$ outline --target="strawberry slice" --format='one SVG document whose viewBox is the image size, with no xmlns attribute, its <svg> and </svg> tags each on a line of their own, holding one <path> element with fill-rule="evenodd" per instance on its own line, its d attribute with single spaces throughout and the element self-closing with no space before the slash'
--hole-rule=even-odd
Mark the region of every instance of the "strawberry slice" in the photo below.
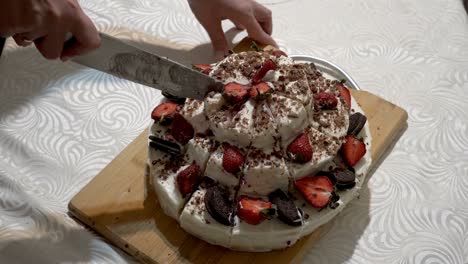
<svg viewBox="0 0 468 264">
<path fill-rule="evenodd" d="M 267 98 L 270 93 L 271 95 L 272 90 L 270 86 L 265 82 L 260 82 L 252 87 L 249 91 L 249 93 L 250 97 L 254 99 L 261 100 Z"/>
<path fill-rule="evenodd" d="M 171 127 L 171 134 L 174 139 L 181 144 L 187 144 L 190 139 L 193 138 L 194 134 L 194 130 L 192 126 L 183 116 L 178 113 L 177 112 L 174 116 L 173 121 Z"/>
<path fill-rule="evenodd" d="M 183 170 L 179 172 L 176 178 L 177 187 L 184 198 L 189 194 L 193 192 L 200 181 L 201 179 L 201 169 L 195 162 Z"/>
<path fill-rule="evenodd" d="M 199 71 L 204 74 L 207 74 L 208 75 L 211 71 L 212 70 L 212 66 L 208 64 L 194 64 L 193 63 L 192 68 Z"/>
<path fill-rule="evenodd" d="M 314 96 L 315 102 L 317 106 L 321 109 L 326 110 L 331 110 L 336 109 L 338 102 L 336 96 L 331 93 L 325 92 L 321 92 L 315 95 Z"/>
<path fill-rule="evenodd" d="M 347 111 L 350 111 L 351 105 L 351 97 L 350 92 L 344 85 L 340 83 L 341 84 L 337 84 L 336 86 L 339 91 L 340 96 L 342 97 L 345 102 Z"/>
<path fill-rule="evenodd" d="M 235 174 L 236 174 L 241 171 L 241 169 L 245 161 L 245 157 L 242 154 L 237 147 L 225 143 L 223 146 L 224 151 L 223 152 L 223 158 L 222 165 L 225 170 L 230 173 Z"/>
<path fill-rule="evenodd" d="M 233 104 L 239 104 L 243 103 L 247 100 L 248 96 L 248 86 L 244 85 L 234 82 L 230 82 L 224 86 L 224 94 L 223 94 L 227 101 Z"/>
<path fill-rule="evenodd" d="M 324 207 L 329 203 L 333 193 L 334 189 L 333 185 L 329 178 L 325 176 L 317 176 L 313 177 L 305 177 L 301 179 L 296 181 L 295 185 L 303 195 L 305 199 L 309 204 L 315 208 L 319 208 L 319 209 Z"/>
<path fill-rule="evenodd" d="M 151 114 L 151 118 L 156 121 L 159 122 L 163 123 L 167 123 L 172 120 L 177 110 L 178 105 L 176 103 L 172 102 L 165 102 L 155 107 Z"/>
<path fill-rule="evenodd" d="M 274 50 L 272 53 L 272 55 L 278 57 L 283 56 L 288 57 L 288 56 L 284 51 L 280 50 Z"/>
<path fill-rule="evenodd" d="M 347 165 L 352 167 L 355 166 L 366 153 L 366 146 L 364 142 L 362 140 L 358 139 L 352 135 L 348 135 L 345 137 L 345 141 L 342 146 L 342 153 L 344 160 Z"/>
<path fill-rule="evenodd" d="M 257 84 L 261 82 L 266 73 L 271 70 L 275 70 L 276 68 L 276 64 L 270 59 L 264 62 L 260 68 L 255 74 L 252 80 L 252 82 L 253 84 Z"/>
<path fill-rule="evenodd" d="M 313 152 L 309 137 L 307 133 L 302 133 L 292 142 L 288 145 L 287 150 L 288 155 L 290 156 L 293 161 L 303 164 L 311 160 Z"/>
<path fill-rule="evenodd" d="M 275 214 L 275 210 L 272 206 L 272 203 L 263 200 L 258 198 L 254 198 L 246 196 L 240 196 L 237 208 L 238 217 L 247 223 L 253 225 L 258 225 L 267 218 Z"/>
</svg>

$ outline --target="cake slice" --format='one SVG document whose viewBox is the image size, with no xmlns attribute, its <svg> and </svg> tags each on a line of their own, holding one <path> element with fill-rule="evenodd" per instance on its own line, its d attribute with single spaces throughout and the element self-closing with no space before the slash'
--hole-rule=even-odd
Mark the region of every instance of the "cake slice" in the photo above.
<svg viewBox="0 0 468 264">
<path fill-rule="evenodd" d="M 305 176 L 313 175 L 324 168 L 333 158 L 336 154 L 340 148 L 343 140 L 334 138 L 321 132 L 317 128 L 309 127 L 305 132 L 312 147 L 312 152 L 311 159 L 306 162 L 301 163 L 288 159 L 287 164 L 291 177 L 295 179 L 299 179 Z M 290 154 L 286 154 L 287 156 L 291 156 Z"/>
<path fill-rule="evenodd" d="M 211 178 L 230 189 L 234 189 L 239 185 L 239 181 L 241 177 L 241 173 L 244 167 L 245 157 L 247 156 L 248 150 L 247 148 L 240 148 L 231 145 L 227 143 L 223 143 L 213 152 L 207 163 L 205 175 Z"/>
<path fill-rule="evenodd" d="M 212 244 L 227 247 L 231 247 L 231 241 L 234 209 L 233 204 L 235 193 L 221 185 L 209 179 L 205 178 L 205 182 L 211 182 L 208 184 L 201 184 L 199 189 L 193 194 L 185 206 L 178 220 L 182 228 L 193 235 Z"/>
<path fill-rule="evenodd" d="M 283 147 L 287 146 L 290 142 L 308 126 L 309 126 L 309 122 L 307 118 L 307 112 L 303 105 L 299 102 L 283 96 L 276 94 L 272 94 L 268 101 L 268 105 L 272 114 L 275 118 L 279 135 L 281 139 L 281 146 Z"/>
<path fill-rule="evenodd" d="M 245 165 L 239 191 L 242 194 L 257 196 L 266 196 L 277 189 L 287 191 L 290 177 L 284 159 L 277 153 L 266 154 L 261 149 L 251 149 L 246 159 Z"/>
<path fill-rule="evenodd" d="M 161 206 L 166 214 L 174 218 L 178 217 L 182 208 L 190 197 L 192 192 L 195 190 L 203 175 L 208 159 L 214 148 L 215 142 L 208 138 L 196 137 L 187 143 L 187 152 L 181 156 L 174 156 L 157 149 L 150 148 L 150 158 L 152 161 L 151 170 L 154 188 Z"/>
</svg>

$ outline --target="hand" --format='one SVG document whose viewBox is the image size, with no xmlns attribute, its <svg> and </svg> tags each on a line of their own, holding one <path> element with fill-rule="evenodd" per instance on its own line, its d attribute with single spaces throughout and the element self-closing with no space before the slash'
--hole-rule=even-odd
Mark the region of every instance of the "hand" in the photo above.
<svg viewBox="0 0 468 264">
<path fill-rule="evenodd" d="M 85 53 L 100 46 L 100 38 L 98 33 L 92 22 L 85 14 L 78 4 L 76 0 L 4 0 L 0 2 L 2 6 L 0 10 L 0 36 L 7 37 L 11 35 L 19 46 L 27 46 L 33 42 L 42 55 L 48 59 L 55 59 L 59 58 L 66 60 L 74 56 Z M 64 49 L 64 42 L 67 33 L 71 33 L 77 40 L 73 45 Z"/>
<path fill-rule="evenodd" d="M 216 58 L 221 58 L 229 52 L 228 44 L 221 25 L 221 21 L 225 19 L 231 20 L 238 29 L 246 29 L 250 37 L 259 42 L 264 44 L 268 44 L 277 47 L 276 43 L 271 36 L 272 30 L 272 14 L 270 10 L 253 0 L 188 0 L 190 6 L 195 16 L 208 33 L 214 49 Z"/>
</svg>

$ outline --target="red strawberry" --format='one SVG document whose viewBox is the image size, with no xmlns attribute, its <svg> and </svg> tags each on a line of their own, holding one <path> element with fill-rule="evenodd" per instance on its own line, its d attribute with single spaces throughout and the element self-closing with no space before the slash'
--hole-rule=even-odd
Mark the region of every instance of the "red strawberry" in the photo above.
<svg viewBox="0 0 468 264">
<path fill-rule="evenodd" d="M 312 206 L 316 208 L 322 208 L 326 206 L 329 202 L 331 197 L 334 190 L 333 184 L 328 177 L 324 176 L 316 176 L 314 177 L 305 177 L 301 179 L 296 181 L 295 185 L 303 195 L 307 202 Z"/>
<path fill-rule="evenodd" d="M 336 109 L 338 102 L 336 96 L 331 93 L 325 92 L 321 92 L 315 95 L 314 94 L 314 99 L 317 106 L 321 109 L 327 110 L 331 110 Z"/>
<path fill-rule="evenodd" d="M 264 62 L 260 68 L 256 73 L 253 78 L 252 81 L 253 84 L 256 84 L 261 82 L 263 78 L 269 70 L 274 70 L 276 69 L 276 65 L 273 61 L 269 59 Z"/>
<path fill-rule="evenodd" d="M 196 70 L 197 70 L 203 73 L 208 75 L 211 71 L 212 69 L 211 65 L 207 64 L 193 64 L 192 67 L 193 68 Z"/>
<path fill-rule="evenodd" d="M 355 166 L 366 153 L 366 146 L 363 141 L 351 135 L 349 135 L 345 137 L 345 141 L 342 146 L 342 152 L 344 160 L 347 165 L 352 167 Z"/>
<path fill-rule="evenodd" d="M 349 111 L 350 111 L 351 105 L 351 98 L 350 91 L 342 84 L 338 84 L 336 85 L 339 91 L 340 95 L 344 100 L 346 105 L 346 109 Z"/>
<path fill-rule="evenodd" d="M 274 50 L 272 53 L 272 55 L 277 57 L 282 56 L 288 57 L 288 56 L 284 51 L 280 50 Z"/>
<path fill-rule="evenodd" d="M 171 102 L 166 102 L 161 104 L 154 108 L 152 112 L 151 117 L 152 119 L 158 122 L 162 122 L 172 120 L 172 119 L 177 111 L 178 104 Z"/>
<path fill-rule="evenodd" d="M 201 169 L 195 162 L 183 170 L 179 172 L 176 178 L 177 186 L 179 190 L 182 195 L 182 197 L 186 197 L 186 195 L 190 194 L 194 190 L 196 186 L 199 182 L 201 178 Z"/>
<path fill-rule="evenodd" d="M 241 169 L 244 163 L 245 159 L 241 152 L 240 152 L 238 148 L 228 144 L 224 144 L 223 147 L 224 150 L 223 155 L 222 167 L 228 172 L 233 174 L 237 174 Z"/>
<path fill-rule="evenodd" d="M 224 96 L 230 103 L 235 104 L 242 103 L 246 101 L 248 96 L 248 86 L 240 84 L 235 82 L 227 83 L 224 87 Z"/>
<path fill-rule="evenodd" d="M 253 225 L 258 225 L 268 217 L 274 215 L 275 211 L 272 207 L 272 203 L 263 200 L 258 198 L 253 198 L 246 196 L 240 196 L 239 201 L 237 207 L 237 213 L 238 217 L 247 223 Z"/>
<path fill-rule="evenodd" d="M 265 82 L 260 82 L 260 83 L 255 85 L 249 90 L 249 94 L 251 98 L 258 99 L 265 99 L 272 91 L 271 87 Z"/>
<path fill-rule="evenodd" d="M 307 133 L 302 133 L 302 134 L 298 136 L 295 140 L 288 145 L 287 150 L 288 153 L 291 158 L 296 162 L 301 163 L 305 163 L 311 160 L 313 152 L 311 144 Z"/>
<path fill-rule="evenodd" d="M 177 113 L 174 116 L 173 121 L 171 127 L 171 134 L 175 140 L 181 144 L 186 144 L 194 135 L 194 130 L 191 124 L 181 115 Z"/>
</svg>

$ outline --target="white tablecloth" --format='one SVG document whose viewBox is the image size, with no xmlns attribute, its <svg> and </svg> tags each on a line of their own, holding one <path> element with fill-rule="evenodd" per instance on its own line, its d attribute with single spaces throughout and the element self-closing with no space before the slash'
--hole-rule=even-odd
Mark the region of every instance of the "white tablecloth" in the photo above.
<svg viewBox="0 0 468 264">
<path fill-rule="evenodd" d="M 307 263 L 468 263 L 468 23 L 462 0 L 261 0 L 274 12 L 274 36 L 287 54 L 310 54 L 329 59 L 341 66 L 351 74 L 363 89 L 379 95 L 405 108 L 409 114 L 408 128 L 391 152 L 376 169 L 360 196 L 333 221 L 327 234 L 310 249 L 306 257 Z M 19 48 L 9 39 L 0 62 L 0 263 L 52 263 L 75 262 L 107 263 L 132 262 L 131 258 L 82 227 L 67 215 L 67 205 L 71 198 L 117 155 L 130 142 L 147 127 L 151 110 L 160 96 L 156 91 L 73 64 L 46 61 L 32 48 Z M 184 0 L 82 0 L 81 4 L 97 25 L 99 29 L 124 38 L 142 41 L 141 33 L 169 41 L 175 44 L 158 50 L 186 63 L 203 58 L 210 52 L 207 35 L 194 18 Z M 186 51 L 173 50 L 176 46 Z M 233 27 L 226 22 L 225 29 Z"/>
</svg>

